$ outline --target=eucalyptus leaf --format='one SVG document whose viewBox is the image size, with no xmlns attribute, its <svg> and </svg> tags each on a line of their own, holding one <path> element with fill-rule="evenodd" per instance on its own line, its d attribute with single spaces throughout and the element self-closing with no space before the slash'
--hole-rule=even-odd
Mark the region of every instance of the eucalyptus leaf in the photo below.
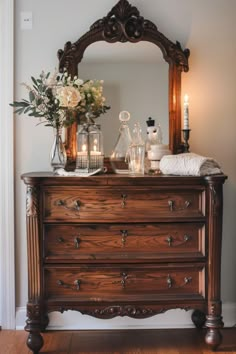
<svg viewBox="0 0 236 354">
<path fill-rule="evenodd" d="M 30 102 L 33 102 L 35 99 L 35 95 L 33 91 L 29 91 L 29 96 Z"/>
</svg>

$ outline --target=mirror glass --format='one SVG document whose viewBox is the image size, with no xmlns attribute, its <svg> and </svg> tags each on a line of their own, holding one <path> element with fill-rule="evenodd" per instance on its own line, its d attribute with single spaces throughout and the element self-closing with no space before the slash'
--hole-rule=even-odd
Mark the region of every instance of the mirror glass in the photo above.
<svg viewBox="0 0 236 354">
<path fill-rule="evenodd" d="M 169 64 L 163 59 L 163 55 L 159 47 L 149 42 L 129 43 L 131 42 L 124 43 L 118 42 L 111 44 L 104 41 L 100 41 L 92 44 L 85 51 L 84 56 L 81 62 L 78 66 L 78 75 L 82 80 L 92 79 L 104 80 L 104 95 L 106 98 L 106 104 L 112 107 L 104 115 L 96 119 L 96 123 L 101 124 L 101 127 L 104 139 L 104 148 L 105 156 L 110 156 L 116 142 L 119 132 L 119 113 L 123 110 L 129 111 L 131 115 L 129 126 L 132 134 L 134 123 L 139 122 L 141 126 L 144 140 L 146 137 L 146 120 L 151 117 L 161 125 L 163 136 L 163 144 L 169 144 L 169 119 L 168 86 Z"/>
</svg>

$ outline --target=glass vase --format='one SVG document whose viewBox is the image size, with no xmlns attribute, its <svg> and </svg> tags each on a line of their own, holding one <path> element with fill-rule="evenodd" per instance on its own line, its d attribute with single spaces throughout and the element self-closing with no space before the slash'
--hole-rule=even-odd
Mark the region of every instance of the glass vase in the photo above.
<svg viewBox="0 0 236 354">
<path fill-rule="evenodd" d="M 54 129 L 54 139 L 51 151 L 50 158 L 50 162 L 54 172 L 55 171 L 58 169 L 64 169 L 67 161 L 67 156 L 66 152 L 65 147 L 62 140 L 62 129 Z"/>
</svg>

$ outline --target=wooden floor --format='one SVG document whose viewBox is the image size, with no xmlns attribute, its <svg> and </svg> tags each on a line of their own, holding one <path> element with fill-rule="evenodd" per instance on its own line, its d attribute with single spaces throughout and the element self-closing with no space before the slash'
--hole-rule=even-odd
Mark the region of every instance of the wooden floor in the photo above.
<svg viewBox="0 0 236 354">
<path fill-rule="evenodd" d="M 43 334 L 45 343 L 41 351 L 42 354 L 208 354 L 212 353 L 207 347 L 204 342 L 204 330 L 190 329 L 177 329 L 175 330 L 131 330 L 127 331 L 123 330 L 109 331 L 67 331 L 47 332 Z M 4 330 L 0 332 L 0 354 L 27 354 L 31 353 L 27 348 L 25 343 L 28 334 L 23 331 L 6 331 Z M 223 342 L 217 352 L 222 354 L 229 353 L 236 353 L 236 328 L 231 328 L 222 330 L 223 338 Z"/>
</svg>

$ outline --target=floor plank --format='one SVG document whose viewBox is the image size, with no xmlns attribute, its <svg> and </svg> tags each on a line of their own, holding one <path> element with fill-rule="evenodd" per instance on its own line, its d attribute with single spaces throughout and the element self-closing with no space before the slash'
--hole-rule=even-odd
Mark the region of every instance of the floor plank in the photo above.
<svg viewBox="0 0 236 354">
<path fill-rule="evenodd" d="M 49 331 L 43 334 L 44 340 L 44 345 L 40 354 L 213 354 L 204 342 L 205 330 L 189 329 L 179 329 L 171 330 L 138 330 L 94 331 Z M 32 354 L 28 349 L 26 345 L 27 333 L 23 331 L 8 331 L 2 330 L 0 333 L 0 354 Z M 223 330 L 223 342 L 216 352 L 217 354 L 236 353 L 236 327 Z"/>
</svg>

